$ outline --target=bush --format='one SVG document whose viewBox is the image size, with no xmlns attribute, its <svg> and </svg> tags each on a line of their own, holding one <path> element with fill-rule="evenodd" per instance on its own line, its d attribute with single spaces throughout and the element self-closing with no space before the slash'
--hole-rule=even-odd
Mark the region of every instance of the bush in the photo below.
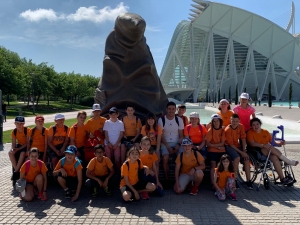
<svg viewBox="0 0 300 225">
<path fill-rule="evenodd" d="M 94 96 L 88 96 L 81 98 L 79 101 L 79 105 L 86 106 L 87 106 L 91 107 L 94 103 Z"/>
</svg>

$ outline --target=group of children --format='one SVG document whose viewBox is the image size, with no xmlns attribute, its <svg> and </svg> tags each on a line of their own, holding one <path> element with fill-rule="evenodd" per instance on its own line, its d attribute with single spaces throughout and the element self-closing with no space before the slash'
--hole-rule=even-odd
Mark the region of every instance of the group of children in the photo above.
<svg viewBox="0 0 300 225">
<path fill-rule="evenodd" d="M 30 202 L 34 196 L 34 185 L 38 190 L 38 199 L 47 200 L 47 178 L 46 155 L 52 160 L 49 166 L 53 171 L 53 175 L 65 192 L 65 197 L 74 200 L 78 199 L 85 176 L 87 179 L 85 183 L 91 192 L 92 196 L 96 196 L 101 187 L 107 195 L 111 194 L 112 178 L 115 174 L 121 178 L 120 185 L 122 196 L 125 201 L 137 200 L 141 198 L 149 199 L 148 192 L 155 192 L 158 196 L 163 196 L 163 188 L 159 180 L 159 164 L 161 152 L 161 144 L 164 139 L 164 127 L 157 124 L 156 115 L 148 113 L 143 127 L 140 118 L 134 115 L 134 107 L 129 105 L 125 108 L 127 115 L 120 120 L 118 110 L 115 106 L 108 111 L 109 119 L 100 116 L 101 109 L 99 104 L 93 104 L 93 117 L 85 123 L 87 115 L 84 111 L 78 112 L 77 123 L 70 128 L 64 125 L 64 116 L 58 113 L 55 117 L 55 124 L 48 129 L 44 127 L 44 119 L 41 115 L 36 117 L 36 126 L 32 129 L 24 127 L 25 121 L 24 117 L 18 116 L 15 120 L 16 127 L 12 132 L 12 148 L 9 155 L 14 170 L 12 179 L 27 179 L 26 195 L 21 198 Z M 206 126 L 200 124 L 199 113 L 195 112 L 190 113 L 190 122 L 185 115 L 185 106 L 180 104 L 176 118 L 184 123 L 183 137 L 176 144 L 184 150 L 179 151 L 176 159 L 174 192 L 180 194 L 190 186 L 190 194 L 196 195 L 200 184 L 204 176 L 205 159 L 210 160 L 210 168 L 211 182 L 220 201 L 224 200 L 228 195 L 231 199 L 236 200 L 234 192 L 237 187 L 236 178 L 239 161 L 243 162 L 247 180 L 247 188 L 253 189 L 250 179 L 250 166 L 246 148 L 247 135 L 244 126 L 241 122 L 250 124 L 250 115 L 255 116 L 253 109 L 244 108 L 242 97 L 248 96 L 244 92 L 241 96 L 241 104 L 236 113 L 230 111 L 229 103 L 226 99 L 221 100 L 218 114 L 212 115 L 210 124 Z M 93 154 L 89 153 L 86 149 L 87 142 L 92 143 Z M 239 120 L 241 112 L 243 120 Z M 23 162 L 27 156 L 29 161 Z M 244 116 L 248 113 L 249 120 Z M 294 165 L 299 164 L 293 161 Z"/>
</svg>

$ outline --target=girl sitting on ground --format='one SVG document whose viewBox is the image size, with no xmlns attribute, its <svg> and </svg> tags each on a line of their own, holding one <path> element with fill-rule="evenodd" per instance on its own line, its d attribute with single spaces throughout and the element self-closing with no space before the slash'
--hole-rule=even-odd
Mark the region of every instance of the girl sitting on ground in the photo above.
<svg viewBox="0 0 300 225">
<path fill-rule="evenodd" d="M 226 195 L 228 195 L 231 199 L 235 201 L 237 200 L 236 196 L 234 192 L 236 189 L 235 177 L 235 173 L 233 168 L 233 164 L 231 159 L 229 155 L 225 154 L 221 156 L 221 158 L 217 168 L 215 168 L 214 178 L 213 183 L 216 189 L 215 195 L 217 196 L 220 201 L 224 201 L 226 199 Z"/>
</svg>

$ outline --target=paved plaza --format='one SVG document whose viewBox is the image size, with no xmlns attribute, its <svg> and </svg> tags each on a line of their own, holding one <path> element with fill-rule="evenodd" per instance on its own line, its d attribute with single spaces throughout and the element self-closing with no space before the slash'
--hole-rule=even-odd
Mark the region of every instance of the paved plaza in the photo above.
<svg viewBox="0 0 300 225">
<path fill-rule="evenodd" d="M 73 203 L 69 199 L 65 199 L 62 189 L 57 187 L 53 184 L 48 186 L 48 194 L 49 200 L 43 202 L 37 199 L 32 202 L 28 203 L 21 201 L 18 197 L 18 193 L 14 191 L 10 180 L 11 172 L 11 167 L 7 153 L 11 144 L 6 144 L 3 151 L 0 152 L 1 189 L 0 196 L 0 224 L 61 224 L 160 224 L 276 224 L 300 224 L 300 205 L 299 201 L 300 195 L 300 182 L 289 188 L 280 186 L 276 186 L 272 184 L 270 190 L 266 190 L 262 186 L 259 192 L 241 187 L 237 192 L 238 201 L 227 200 L 224 202 L 219 202 L 211 190 L 208 183 L 201 185 L 197 196 L 192 196 L 187 193 L 180 195 L 174 194 L 172 190 L 167 190 L 164 197 L 160 197 L 150 196 L 150 200 L 141 200 L 137 202 L 126 203 L 122 201 L 119 190 L 116 188 L 113 196 L 109 197 L 104 195 L 94 198 L 90 197 L 84 188 L 79 199 Z M 296 159 L 300 159 L 300 145 L 287 145 L 288 155 Z M 294 169 L 296 179 L 300 180 L 300 165 Z"/>
</svg>

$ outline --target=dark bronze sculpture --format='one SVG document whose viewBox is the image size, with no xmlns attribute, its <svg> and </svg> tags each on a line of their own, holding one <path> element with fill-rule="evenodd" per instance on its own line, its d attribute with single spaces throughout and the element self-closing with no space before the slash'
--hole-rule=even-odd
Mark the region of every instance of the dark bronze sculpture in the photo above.
<svg viewBox="0 0 300 225">
<path fill-rule="evenodd" d="M 106 114 L 110 108 L 114 106 L 123 111 L 127 104 L 135 105 L 136 115 L 145 116 L 149 111 L 157 115 L 165 111 L 168 100 L 164 91 L 157 73 L 153 58 L 144 36 L 146 25 L 145 20 L 139 15 L 131 13 L 125 13 L 118 16 L 115 22 L 115 28 L 107 37 L 105 49 L 105 55 L 103 63 L 103 73 L 97 89 L 96 90 L 95 102 L 100 104 L 102 108 L 102 114 Z"/>
</svg>

